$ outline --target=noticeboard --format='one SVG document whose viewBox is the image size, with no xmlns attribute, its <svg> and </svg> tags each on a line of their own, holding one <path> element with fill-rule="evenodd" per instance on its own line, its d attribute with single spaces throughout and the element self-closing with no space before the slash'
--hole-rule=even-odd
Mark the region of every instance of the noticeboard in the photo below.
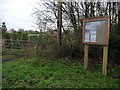
<svg viewBox="0 0 120 90">
<path fill-rule="evenodd" d="M 83 44 L 93 44 L 104 45 L 108 45 L 109 43 L 109 17 L 107 16 L 103 17 L 99 17 L 93 18 L 87 18 L 83 19 L 83 34 L 82 37 L 83 35 L 82 40 Z"/>
</svg>

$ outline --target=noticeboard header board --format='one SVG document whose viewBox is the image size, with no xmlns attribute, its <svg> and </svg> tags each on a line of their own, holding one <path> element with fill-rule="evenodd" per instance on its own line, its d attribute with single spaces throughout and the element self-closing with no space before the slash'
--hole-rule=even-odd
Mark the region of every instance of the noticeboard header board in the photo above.
<svg viewBox="0 0 120 90">
<path fill-rule="evenodd" d="M 82 40 L 83 44 L 91 44 L 104 45 L 108 45 L 109 43 L 109 16 L 104 16 L 106 17 L 102 17 L 88 18 L 84 18 L 83 21 L 83 34 L 82 32 L 83 36 L 82 34 Z"/>
</svg>

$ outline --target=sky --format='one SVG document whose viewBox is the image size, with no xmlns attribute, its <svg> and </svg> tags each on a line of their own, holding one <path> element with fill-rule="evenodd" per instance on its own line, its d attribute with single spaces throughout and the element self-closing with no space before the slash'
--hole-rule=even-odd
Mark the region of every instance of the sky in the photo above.
<svg viewBox="0 0 120 90">
<path fill-rule="evenodd" d="M 15 30 L 19 30 L 17 29 L 22 28 L 26 30 L 30 30 L 33 29 L 33 30 L 37 29 L 35 24 L 33 23 L 34 21 L 33 12 L 34 12 L 33 10 L 34 8 L 37 4 L 38 0 L 0 0 L 0 24 L 3 22 L 5 22 L 8 30 L 14 28 Z"/>
<path fill-rule="evenodd" d="M 35 30 L 39 29 L 37 27 L 33 22 L 35 22 L 35 18 L 33 16 L 34 11 L 33 10 L 36 6 L 37 8 L 37 4 L 38 2 L 41 3 L 42 6 L 42 0 L 0 0 L 0 26 L 2 22 L 5 22 L 8 30 L 12 29 L 13 27 L 15 30 L 19 30 L 17 29 L 22 28 L 26 30 L 32 30 L 30 29 Z"/>
</svg>

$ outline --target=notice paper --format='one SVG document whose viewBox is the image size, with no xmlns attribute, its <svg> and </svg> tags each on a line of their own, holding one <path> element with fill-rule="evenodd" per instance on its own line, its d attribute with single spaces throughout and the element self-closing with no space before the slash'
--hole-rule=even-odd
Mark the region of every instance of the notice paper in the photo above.
<svg viewBox="0 0 120 90">
<path fill-rule="evenodd" d="M 89 32 L 85 32 L 85 42 L 89 42 L 90 33 Z"/>
<path fill-rule="evenodd" d="M 96 42 L 96 34 L 91 34 L 90 38 L 90 42 Z"/>
</svg>

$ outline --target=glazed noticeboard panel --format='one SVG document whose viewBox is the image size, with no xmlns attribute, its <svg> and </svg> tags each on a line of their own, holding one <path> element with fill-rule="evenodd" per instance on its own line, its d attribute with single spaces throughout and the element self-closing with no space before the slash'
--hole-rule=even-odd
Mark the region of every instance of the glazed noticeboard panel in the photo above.
<svg viewBox="0 0 120 90">
<path fill-rule="evenodd" d="M 109 17 L 98 17 L 96 18 L 87 18 L 83 19 L 83 36 L 82 40 L 83 44 L 93 44 L 104 45 L 108 45 L 109 43 Z"/>
</svg>

